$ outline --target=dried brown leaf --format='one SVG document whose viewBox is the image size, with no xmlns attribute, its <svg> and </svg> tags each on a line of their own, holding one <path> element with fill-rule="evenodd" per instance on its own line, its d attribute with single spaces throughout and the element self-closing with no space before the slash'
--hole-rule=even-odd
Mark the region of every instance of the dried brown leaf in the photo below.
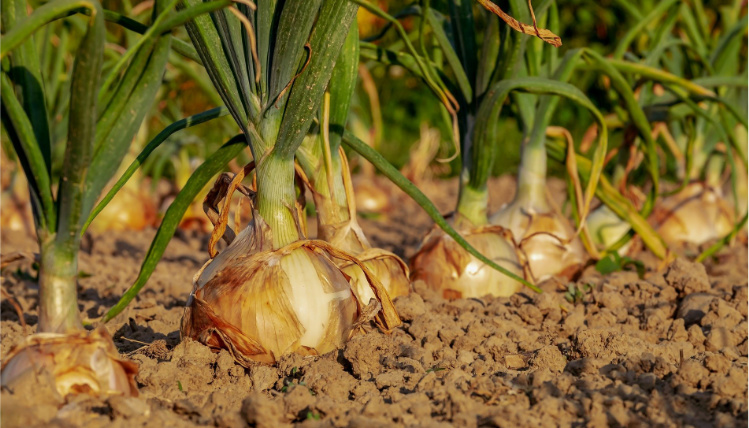
<svg viewBox="0 0 749 428">
<path fill-rule="evenodd" d="M 560 47 L 562 44 L 561 38 L 549 30 L 537 27 L 535 16 L 530 0 L 528 2 L 529 7 L 533 21 L 533 25 L 528 25 L 520 22 L 503 11 L 494 3 L 490 0 L 477 0 L 482 6 L 499 17 L 512 28 L 522 33 L 538 37 L 545 42 L 550 44 L 556 47 Z"/>
</svg>

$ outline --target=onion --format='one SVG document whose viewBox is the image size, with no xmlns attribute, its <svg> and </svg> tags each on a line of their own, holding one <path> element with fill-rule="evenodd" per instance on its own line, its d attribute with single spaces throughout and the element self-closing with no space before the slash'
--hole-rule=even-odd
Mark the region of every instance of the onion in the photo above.
<svg viewBox="0 0 749 428">
<path fill-rule="evenodd" d="M 651 221 L 658 232 L 668 244 L 676 244 L 689 243 L 699 245 L 725 236 L 731 232 L 735 224 L 735 217 L 732 209 L 722 196 L 720 189 L 697 182 L 693 182 L 674 195 L 666 197 L 655 209 L 651 217 Z"/>
<path fill-rule="evenodd" d="M 357 176 L 353 180 L 355 203 L 358 210 L 365 213 L 382 213 L 388 211 L 391 207 L 390 196 L 381 186 L 376 185 L 374 177 Z"/>
<path fill-rule="evenodd" d="M 631 228 L 627 222 L 621 219 L 605 205 L 601 205 L 590 213 L 586 219 L 587 225 L 594 243 L 601 249 L 609 248 L 625 235 Z M 631 240 L 616 251 L 621 255 L 626 255 L 631 245 Z"/>
<path fill-rule="evenodd" d="M 33 219 L 28 201 L 19 200 L 12 190 L 2 192 L 0 199 L 0 226 L 3 230 L 24 231 L 28 232 L 29 234 L 33 233 L 34 227 Z"/>
<path fill-rule="evenodd" d="M 135 189 L 126 186 L 119 190 L 115 196 L 97 216 L 91 224 L 90 230 L 99 233 L 106 231 L 118 231 L 141 230 L 154 225 L 156 218 L 156 207 L 154 202 L 146 190 L 139 189 Z"/>
<path fill-rule="evenodd" d="M 539 204 L 525 204 L 521 202 L 522 198 L 503 208 L 491 217 L 490 222 L 510 230 L 521 251 L 528 263 L 528 267 L 533 277 L 538 281 L 542 281 L 555 275 L 570 277 L 583 266 L 586 258 L 585 250 L 568 221 L 553 211 L 542 207 L 536 208 Z"/>
<path fill-rule="evenodd" d="M 342 165 L 341 170 L 342 183 L 345 194 L 346 216 L 341 214 L 343 210 L 335 206 L 332 198 L 326 197 L 317 192 L 312 192 L 318 211 L 318 232 L 319 238 L 329 243 L 336 248 L 354 256 L 375 275 L 391 298 L 409 294 L 410 290 L 409 270 L 406 264 L 396 254 L 377 248 L 373 248 L 366 237 L 358 222 L 357 215 L 357 204 L 345 152 L 341 149 L 339 153 Z M 370 286 L 358 264 L 342 259 L 337 265 L 351 278 L 351 284 L 356 295 L 360 302 L 368 303 L 373 296 Z M 330 223 L 329 218 L 347 218 L 336 223 Z"/>
<path fill-rule="evenodd" d="M 138 392 L 134 377 L 137 372 L 137 365 L 121 358 L 113 344 L 111 336 L 101 328 L 90 332 L 84 331 L 66 334 L 48 333 L 39 333 L 27 337 L 25 343 L 15 348 L 10 352 L 2 366 L 1 385 L 14 390 L 14 385 L 22 385 L 36 378 L 49 380 L 62 398 L 69 394 L 86 393 L 100 395 L 114 395 L 137 396 Z"/>
<path fill-rule="evenodd" d="M 370 248 L 354 256 L 362 262 L 382 284 L 391 299 L 400 296 L 408 295 L 410 291 L 409 269 L 403 260 L 394 254 L 379 248 Z M 344 274 L 349 276 L 351 285 L 356 296 L 360 302 L 366 303 L 375 297 L 364 272 L 357 264 L 349 261 L 338 264 Z"/>
<path fill-rule="evenodd" d="M 454 240 L 439 228 L 435 226 L 425 238 L 416 254 L 412 259 L 410 265 L 412 272 L 411 277 L 413 281 L 422 280 L 432 289 L 442 294 L 445 299 L 480 297 L 487 295 L 506 297 L 518 292 L 522 287 L 521 283 L 486 265 L 471 255 Z M 484 227 L 462 234 L 474 248 L 491 260 L 522 277 L 522 271 L 514 248 L 494 227 Z"/>
<path fill-rule="evenodd" d="M 4 155 L 0 155 L 0 183 L 2 191 L 0 194 L 0 226 L 3 230 L 24 231 L 32 235 L 34 229 L 34 224 L 29 197 L 28 187 L 25 175 L 16 169 L 16 164 L 6 159 Z"/>
<path fill-rule="evenodd" d="M 274 251 L 271 244 L 270 229 L 256 212 L 252 223 L 237 236 L 227 249 L 206 264 L 196 276 L 192 292 L 183 317 L 181 330 L 182 336 L 196 339 L 210 347 L 228 349 L 240 364 L 248 366 L 255 362 L 272 363 L 285 354 L 321 355 L 342 346 L 355 331 L 356 325 L 361 322 L 362 307 L 346 277 L 332 259 L 337 258 L 347 259 L 359 264 L 382 309 L 376 320 L 381 327 L 388 330 L 398 325 L 400 321 L 386 292 L 368 269 L 355 259 L 321 241 L 300 240 Z"/>
<path fill-rule="evenodd" d="M 349 220 L 333 225 L 320 224 L 318 230 L 319 238 L 329 243 L 336 248 L 354 256 L 376 276 L 391 299 L 410 294 L 409 268 L 397 255 L 379 248 L 372 248 L 369 242 L 358 224 L 354 208 L 350 214 Z M 339 260 L 338 265 L 344 273 L 350 277 L 353 290 L 360 302 L 367 303 L 373 297 L 371 289 L 359 264 L 348 260 Z M 349 197 L 349 204 L 353 203 Z"/>
</svg>

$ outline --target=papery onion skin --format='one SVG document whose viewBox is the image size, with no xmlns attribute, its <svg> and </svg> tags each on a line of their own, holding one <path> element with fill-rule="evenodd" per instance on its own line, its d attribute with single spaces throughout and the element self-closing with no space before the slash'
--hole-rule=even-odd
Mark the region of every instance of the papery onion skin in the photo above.
<svg viewBox="0 0 749 428">
<path fill-rule="evenodd" d="M 570 277 L 580 270 L 586 259 L 586 255 L 584 247 L 567 220 L 561 217 L 552 211 L 519 208 L 517 204 L 510 204 L 491 217 L 490 222 L 510 230 L 527 262 L 532 276 L 535 281 L 542 281 L 556 275 Z"/>
<path fill-rule="evenodd" d="M 138 370 L 137 365 L 121 358 L 113 344 L 111 337 L 104 328 L 90 332 L 84 331 L 69 334 L 41 333 L 29 336 L 24 344 L 12 350 L 6 358 L 2 367 L 2 386 L 12 389 L 14 385 L 28 382 L 29 377 L 38 377 L 45 372 L 61 397 L 84 392 L 97 395 L 109 395 L 138 396 L 138 391 L 134 378 Z"/>
<path fill-rule="evenodd" d="M 522 289 L 521 283 L 486 265 L 471 255 L 454 240 L 436 226 L 425 238 L 419 250 L 410 263 L 412 281 L 422 280 L 433 290 L 438 291 L 445 299 L 481 297 L 488 295 L 499 297 L 508 297 Z M 522 271 L 513 246 L 498 233 L 490 231 L 464 234 L 466 240 L 481 253 L 501 266 L 522 277 Z"/>
<path fill-rule="evenodd" d="M 688 185 L 676 194 L 664 198 L 662 202 L 657 205 L 651 217 L 651 221 L 665 242 L 671 245 L 687 243 L 700 245 L 712 240 L 721 238 L 730 233 L 735 225 L 735 217 L 733 211 L 722 195 L 720 190 L 699 182 L 695 182 Z"/>
<path fill-rule="evenodd" d="M 347 279 L 323 250 L 295 243 L 275 251 L 263 250 L 244 257 L 228 249 L 249 245 L 244 231 L 223 254 L 228 254 L 223 260 L 215 259 L 210 264 L 219 263 L 220 269 L 204 270 L 191 297 L 183 319 L 181 331 L 183 336 L 195 339 L 211 347 L 228 349 L 240 364 L 248 366 L 254 362 L 273 363 L 281 356 L 293 352 L 309 355 L 321 355 L 342 346 L 349 338 L 359 314 L 359 307 Z"/>
<path fill-rule="evenodd" d="M 374 275 L 381 283 L 391 299 L 410 294 L 409 268 L 397 255 L 379 248 L 372 248 L 355 218 L 333 225 L 322 225 L 317 227 L 320 238 L 328 242 L 334 247 L 346 252 L 360 260 Z M 374 295 L 367 279 L 360 267 L 350 261 L 341 260 L 336 263 L 343 272 L 350 277 L 351 285 L 357 297 L 362 304 L 366 305 Z"/>
<path fill-rule="evenodd" d="M 409 270 L 406 264 L 396 255 L 380 249 L 369 249 L 355 256 L 374 274 L 382 284 L 391 299 L 410 294 Z M 365 305 L 375 296 L 361 268 L 355 264 L 349 262 L 340 265 L 341 270 L 350 277 L 349 281 L 355 294 L 361 303 Z"/>
</svg>

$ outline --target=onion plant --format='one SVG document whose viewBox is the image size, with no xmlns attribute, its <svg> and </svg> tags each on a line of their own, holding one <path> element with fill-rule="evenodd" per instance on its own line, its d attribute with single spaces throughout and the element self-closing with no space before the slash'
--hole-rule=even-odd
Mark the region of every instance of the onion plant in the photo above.
<svg viewBox="0 0 749 428">
<path fill-rule="evenodd" d="M 745 142 L 741 142 L 746 132 L 746 79 L 735 77 L 747 74 L 740 54 L 745 47 L 746 17 L 739 19 L 746 8 L 738 1 L 717 10 L 713 23 L 708 22 L 701 1 L 696 1 L 694 10 L 677 2 L 670 1 L 627 11 L 635 25 L 627 32 L 603 67 L 596 67 L 610 76 L 617 92 L 627 102 L 629 117 L 618 112 L 621 118 L 635 122 L 640 138 L 625 142 L 634 150 L 620 150 L 613 178 L 630 198 L 638 199 L 629 185 L 647 189 L 647 198 L 638 201 L 643 216 L 647 217 L 666 242 L 673 246 L 682 243 L 699 244 L 730 235 L 738 223 L 736 219 L 745 212 L 745 203 L 739 202 L 732 210 L 725 198 L 740 200 L 747 167 Z M 622 237 L 619 246 L 626 240 L 626 229 L 609 210 L 604 209 L 594 216 L 596 223 L 608 225 L 593 235 L 609 245 Z M 637 181 L 642 153 L 650 187 L 641 180 Z M 663 179 L 675 182 L 676 188 L 664 194 L 658 182 Z M 659 163 L 657 150 L 664 154 Z M 635 89 L 640 99 L 633 100 Z M 658 136 L 662 146 L 656 146 Z"/>
<path fill-rule="evenodd" d="M 499 19 L 490 13 L 485 16 L 487 27 L 480 50 L 471 2 L 451 3 L 448 11 L 449 21 L 438 12 L 429 7 L 429 2 L 421 2 L 420 50 L 410 49 L 408 53 L 396 55 L 372 46 L 378 52 L 375 57 L 391 62 L 426 64 L 408 68 L 421 77 L 440 98 L 456 102 L 447 104 L 446 111 L 455 111 L 455 128 L 463 161 L 460 184 L 460 193 L 454 220 L 458 229 L 495 258 L 515 265 L 515 275 L 521 274 L 520 265 L 538 257 L 544 250 L 537 250 L 532 254 L 521 251 L 527 226 L 515 230 L 490 225 L 488 214 L 488 192 L 487 183 L 501 135 L 498 123 L 504 102 L 512 94 L 529 132 L 533 130 L 533 144 L 526 145 L 517 201 L 535 201 L 541 198 L 545 205 L 544 184 L 545 170 L 544 135 L 557 98 L 543 97 L 536 116 L 543 119 L 533 122 L 536 94 L 551 94 L 568 98 L 590 110 L 601 127 L 601 136 L 592 176 L 582 206 L 587 209 L 600 172 L 607 139 L 606 128 L 601 115 L 583 93 L 565 82 L 574 68 L 576 56 L 559 63 L 550 53 L 551 47 L 560 43 L 551 31 L 521 24 L 488 2 L 479 2 L 507 23 L 506 29 Z M 519 285 L 502 276 L 494 276 L 478 260 L 473 260 L 441 232 L 433 231 L 425 240 L 420 251 L 412 261 L 413 277 L 424 280 L 446 296 L 508 295 L 518 291 Z M 454 81 L 447 80 L 439 62 L 434 65 L 424 46 L 427 27 L 432 32 L 433 42 L 439 45 L 444 61 L 454 76 Z M 533 20 L 527 2 L 511 2 L 513 14 L 527 21 Z M 549 43 L 549 48 L 527 45 L 534 42 L 509 29 L 519 29 Z M 567 225 L 566 235 L 551 241 L 548 246 L 557 247 L 576 237 Z M 544 73 L 550 78 L 524 77 L 539 74 L 540 57 L 547 58 Z M 521 60 L 527 51 L 533 68 L 527 71 Z M 368 4 L 369 9 L 394 21 L 392 17 Z M 558 231 L 540 231 L 532 229 L 530 235 L 536 232 L 548 235 L 560 234 Z M 572 257 L 573 264 L 581 265 L 582 256 Z M 443 94 L 450 90 L 460 91 L 455 96 Z M 526 269 L 529 280 L 534 276 Z M 516 209 L 528 209 L 524 204 Z M 538 10 L 543 12 L 548 3 Z"/>
<path fill-rule="evenodd" d="M 27 16 L 27 3 L 20 0 L 2 2 L 2 71 L 0 75 L 3 125 L 27 178 L 39 250 L 39 280 L 38 334 L 28 338 L 25 345 L 13 351 L 3 364 L 2 384 L 10 387 L 25 382 L 43 367 L 61 396 L 76 392 L 138 394 L 133 379 L 137 366 L 120 359 L 106 330 L 100 329 L 90 333 L 83 328 L 77 300 L 78 254 L 82 234 L 95 204 L 102 191 L 114 174 L 150 107 L 160 86 L 172 40 L 166 25 L 158 31 L 150 31 L 122 55 L 113 66 L 105 68 L 105 19 L 112 14 L 102 8 L 98 1 L 80 0 L 54 0 L 40 7 Z M 67 135 L 58 176 L 53 171 L 55 138 L 50 126 L 52 115 L 49 91 L 59 91 L 62 84 L 56 75 L 42 76 L 40 54 L 32 35 L 49 23 L 76 13 L 82 14 L 84 33 L 77 48 L 70 77 L 66 127 Z M 154 30 L 161 24 L 179 25 L 181 20 L 197 15 L 201 10 L 188 10 L 176 19 L 172 9 L 175 2 L 157 1 L 153 11 Z"/>
<path fill-rule="evenodd" d="M 537 281 L 543 280 L 553 275 L 571 276 L 581 268 L 587 257 L 581 241 L 567 219 L 550 204 L 546 181 L 547 161 L 545 141 L 560 98 L 555 96 L 516 95 L 514 99 L 518 104 L 518 112 L 524 129 L 525 139 L 522 144 L 521 161 L 517 176 L 517 187 L 515 199 L 490 217 L 490 222 L 510 230 L 527 265 L 527 274 Z M 545 75 L 560 83 L 568 81 L 573 73 L 579 53 L 573 50 L 560 64 L 556 51 L 529 39 L 525 49 L 525 73 Z M 547 13 L 538 16 L 547 21 L 554 31 L 559 27 L 556 3 L 551 1 Z M 603 144 L 598 143 L 599 153 L 605 153 L 606 141 L 604 137 Z M 577 180 L 577 171 L 569 171 L 571 180 Z M 573 141 L 567 141 L 568 145 L 574 146 Z"/>
<path fill-rule="evenodd" d="M 389 330 L 401 322 L 381 284 L 359 260 L 325 242 L 308 239 L 298 204 L 295 174 L 295 155 L 313 122 L 358 8 L 345 0 L 272 2 L 240 2 L 234 7 L 195 19 L 187 24 L 188 33 L 213 83 L 240 129 L 254 160 L 226 186 L 217 181 L 215 195 L 227 200 L 245 176 L 254 171 L 256 188 L 246 190 L 254 207 L 254 219 L 243 231 L 224 235 L 230 245 L 210 260 L 197 276 L 182 324 L 182 334 L 211 346 L 227 348 L 239 362 L 246 365 L 253 361 L 271 362 L 289 352 L 321 354 L 341 346 L 355 330 L 357 324 L 372 315 L 383 329 Z M 335 263 L 336 258 L 359 265 L 375 298 L 374 307 L 358 299 L 346 277 Z M 226 230 L 220 219 L 213 234 L 214 240 Z M 227 218 L 228 204 L 224 204 L 218 219 Z M 191 6 L 199 1 L 184 1 L 183 6 Z"/>
<path fill-rule="evenodd" d="M 650 103 L 662 103 L 671 100 L 684 102 L 676 108 L 667 129 L 673 136 L 677 150 L 683 154 L 683 161 L 677 165 L 677 177 L 681 182 L 678 191 L 663 198 L 653 214 L 653 220 L 664 239 L 671 244 L 688 242 L 698 244 L 718 239 L 730 234 L 737 223 L 737 215 L 742 215 L 746 208 L 746 141 L 746 88 L 736 88 L 729 80 L 732 76 L 746 75 L 745 55 L 742 59 L 741 51 L 746 48 L 747 18 L 739 19 L 741 6 L 737 3 L 720 11 L 712 28 L 703 18 L 696 18 L 694 11 L 683 6 L 672 8 L 672 14 L 678 13 L 680 20 L 674 27 L 683 30 L 694 51 L 677 54 L 671 58 L 652 56 L 644 58 L 655 64 L 661 62 L 665 69 L 683 77 L 691 76 L 695 83 L 709 82 L 720 102 L 714 101 L 700 105 L 675 93 L 659 97 L 651 91 L 646 92 Z M 672 54 L 678 50 L 665 47 L 673 38 L 665 37 L 658 46 Z M 699 69 L 690 63 L 690 57 L 698 58 Z M 735 209 L 728 203 L 727 196 L 737 202 Z M 743 197 L 740 183 L 744 184 Z M 739 117 L 731 114 L 732 109 Z"/>
</svg>

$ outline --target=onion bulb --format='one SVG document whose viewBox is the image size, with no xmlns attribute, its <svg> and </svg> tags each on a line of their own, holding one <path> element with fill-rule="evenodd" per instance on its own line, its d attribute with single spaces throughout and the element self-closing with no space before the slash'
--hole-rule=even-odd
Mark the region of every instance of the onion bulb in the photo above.
<svg viewBox="0 0 749 428">
<path fill-rule="evenodd" d="M 439 228 L 435 226 L 423 241 L 420 248 L 410 263 L 412 280 L 423 280 L 431 289 L 441 293 L 445 299 L 480 297 L 487 295 L 499 297 L 507 297 L 519 291 L 522 287 L 521 283 L 486 265 L 471 255 L 452 238 Z M 461 233 L 474 248 L 491 260 L 519 276 L 523 275 L 514 247 L 493 227 L 475 229 L 467 233 Z"/>
<path fill-rule="evenodd" d="M 18 197 L 18 193 L 11 189 L 3 191 L 0 197 L 0 225 L 5 232 L 9 230 L 18 231 L 25 231 L 31 234 L 34 229 L 34 225 L 30 205 L 27 198 Z"/>
<path fill-rule="evenodd" d="M 39 333 L 27 337 L 25 343 L 15 348 L 10 352 L 2 366 L 1 384 L 5 388 L 15 389 L 15 385 L 22 385 L 36 378 L 49 381 L 63 398 L 69 394 L 87 393 L 97 395 L 114 395 L 137 396 L 138 392 L 134 377 L 137 372 L 137 365 L 121 358 L 113 344 L 110 335 L 101 328 L 90 332 L 84 331 L 66 334 L 48 333 Z"/>
<path fill-rule="evenodd" d="M 34 223 L 29 198 L 28 185 L 24 174 L 17 169 L 15 163 L 7 159 L 4 154 L 0 154 L 0 226 L 4 230 L 25 231 L 31 234 L 34 230 Z"/>
<path fill-rule="evenodd" d="M 154 225 L 156 218 L 156 206 L 149 194 L 145 189 L 136 188 L 125 186 L 119 190 L 115 196 L 97 216 L 91 224 L 90 230 L 99 233 L 106 231 L 128 231 L 141 230 Z"/>
<path fill-rule="evenodd" d="M 256 212 L 253 221 L 232 242 L 227 248 L 206 264 L 196 276 L 181 326 L 182 336 L 196 339 L 210 347 L 227 349 L 241 365 L 248 366 L 254 362 L 272 363 L 285 354 L 321 355 L 342 346 L 356 330 L 356 326 L 361 322 L 362 306 L 353 292 L 347 277 L 334 262 L 333 258 L 352 258 L 322 241 L 301 240 L 272 251 L 271 231 Z M 362 268 L 381 307 L 379 314 L 375 319 L 382 328 L 389 330 L 401 323 L 383 287 L 366 268 Z"/>
<path fill-rule="evenodd" d="M 590 213 L 586 219 L 587 225 L 594 243 L 602 250 L 611 247 L 629 231 L 632 227 L 627 222 L 621 219 L 605 205 L 601 205 Z M 625 255 L 628 251 L 631 245 L 631 241 L 621 247 L 617 252 L 621 255 Z"/>
<path fill-rule="evenodd" d="M 389 194 L 380 186 L 375 183 L 374 177 L 356 176 L 353 181 L 356 207 L 360 211 L 366 213 L 379 214 L 388 211 L 391 207 L 391 202 Z"/>
<path fill-rule="evenodd" d="M 569 277 L 582 267 L 586 258 L 585 250 L 568 221 L 560 216 L 554 211 L 541 206 L 546 204 L 524 204 L 522 198 L 504 207 L 490 218 L 490 222 L 508 229 L 511 233 L 526 261 L 532 277 L 537 281 L 542 281 L 555 275 L 560 275 Z"/>
<path fill-rule="evenodd" d="M 379 248 L 370 248 L 354 256 L 367 267 L 382 284 L 391 299 L 400 296 L 408 295 L 410 291 L 409 271 L 407 266 L 399 256 Z M 338 265 L 344 274 L 349 275 L 352 288 L 359 301 L 366 304 L 375 296 L 365 274 L 358 264 L 348 261 L 344 261 Z"/>
<path fill-rule="evenodd" d="M 354 212 L 349 220 L 335 225 L 320 225 L 319 230 L 320 238 L 329 243 L 336 248 L 350 254 L 355 257 L 374 274 L 383 286 L 391 299 L 409 294 L 410 290 L 409 268 L 397 255 L 379 248 L 372 248 L 358 223 Z M 373 297 L 371 289 L 359 264 L 346 260 L 339 260 L 338 265 L 342 271 L 351 278 L 351 284 L 358 299 L 365 304 Z"/>
<path fill-rule="evenodd" d="M 689 243 L 699 245 L 715 239 L 722 238 L 731 232 L 735 224 L 734 212 L 724 199 L 719 189 L 697 182 L 693 182 L 674 195 L 666 197 L 655 209 L 652 215 L 651 220 L 657 231 L 668 244 L 674 244 Z"/>
<path fill-rule="evenodd" d="M 318 211 L 318 232 L 319 238 L 329 243 L 334 247 L 354 256 L 375 275 L 382 284 L 391 299 L 400 296 L 409 294 L 410 290 L 409 270 L 406 264 L 397 255 L 379 248 L 373 248 L 366 237 L 357 220 L 357 203 L 345 153 L 342 149 L 338 151 L 342 162 L 341 175 L 345 198 L 346 215 L 342 215 L 343 210 L 335 206 L 331 198 L 325 197 L 317 192 L 312 192 Z M 372 291 L 359 264 L 345 260 L 339 260 L 338 265 L 342 271 L 351 278 L 351 284 L 356 295 L 360 302 L 367 303 L 373 296 Z M 347 218 L 343 221 L 331 222 L 331 218 Z"/>
</svg>

